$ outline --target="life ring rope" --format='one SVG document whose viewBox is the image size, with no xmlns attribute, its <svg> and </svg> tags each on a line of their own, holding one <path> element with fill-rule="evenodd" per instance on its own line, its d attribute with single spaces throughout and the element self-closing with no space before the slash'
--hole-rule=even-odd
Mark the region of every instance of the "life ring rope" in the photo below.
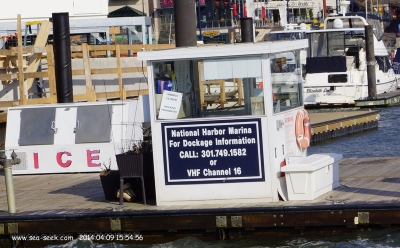
<svg viewBox="0 0 400 248">
<path fill-rule="evenodd" d="M 308 110 L 302 109 L 297 113 L 295 125 L 295 130 L 296 140 L 298 145 L 300 149 L 304 150 L 308 148 L 310 144 L 311 138 L 311 127 L 309 115 L 307 111 Z"/>
</svg>

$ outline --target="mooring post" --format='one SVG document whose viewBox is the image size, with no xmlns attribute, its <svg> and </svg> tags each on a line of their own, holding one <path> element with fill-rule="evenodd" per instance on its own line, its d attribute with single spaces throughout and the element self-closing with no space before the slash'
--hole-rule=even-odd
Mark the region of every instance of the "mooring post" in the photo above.
<svg viewBox="0 0 400 248">
<path fill-rule="evenodd" d="M 197 46 L 196 22 L 195 0 L 174 0 L 175 24 L 175 39 L 176 47 Z"/>
<path fill-rule="evenodd" d="M 13 182 L 12 171 L 12 165 L 15 164 L 19 164 L 21 159 L 17 158 L 16 152 L 15 154 L 14 150 L 11 155 L 12 159 L 7 159 L 5 154 L 4 151 L 0 159 L 0 164 L 2 164 L 4 168 L 5 180 L 6 185 L 6 189 L 8 205 L 8 209 L 10 214 L 16 213 L 16 209 L 15 198 Z"/>
<path fill-rule="evenodd" d="M 368 97 L 369 99 L 376 98 L 377 96 L 376 83 L 376 79 L 375 64 L 376 64 L 374 52 L 374 45 L 373 30 L 373 26 L 371 25 L 366 25 L 365 27 L 365 31 L 366 53 L 367 66 L 368 88 Z"/>
<path fill-rule="evenodd" d="M 241 30 L 241 38 L 242 42 L 254 42 L 253 25 L 253 18 L 250 17 L 240 18 Z"/>
<path fill-rule="evenodd" d="M 52 13 L 53 31 L 53 40 L 55 75 L 56 80 L 57 98 L 58 103 L 69 103 L 73 102 L 73 88 L 72 71 L 71 50 L 70 37 L 69 12 L 64 12 L 62 13 Z"/>
</svg>

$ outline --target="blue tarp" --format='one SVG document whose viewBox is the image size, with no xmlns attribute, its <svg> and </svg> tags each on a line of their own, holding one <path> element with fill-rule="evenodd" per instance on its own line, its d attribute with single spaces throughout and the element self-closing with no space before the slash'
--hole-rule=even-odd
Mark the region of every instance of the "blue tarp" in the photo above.
<svg viewBox="0 0 400 248">
<path fill-rule="evenodd" d="M 397 48 L 396 54 L 393 62 L 392 67 L 395 73 L 396 74 L 400 74 L 400 48 Z"/>
<path fill-rule="evenodd" d="M 400 51 L 399 53 L 400 49 L 400 48 L 397 48 L 396 54 L 393 62 L 395 62 L 400 63 Z"/>
</svg>

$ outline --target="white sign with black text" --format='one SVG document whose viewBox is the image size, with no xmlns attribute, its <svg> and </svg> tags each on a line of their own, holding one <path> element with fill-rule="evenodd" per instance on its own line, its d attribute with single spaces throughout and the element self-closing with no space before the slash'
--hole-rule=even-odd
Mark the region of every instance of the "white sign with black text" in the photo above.
<svg viewBox="0 0 400 248">
<path fill-rule="evenodd" d="M 178 117 L 179 112 L 182 100 L 182 96 L 183 94 L 179 92 L 165 91 L 163 93 L 160 109 L 158 118 L 161 119 L 177 119 Z"/>
</svg>

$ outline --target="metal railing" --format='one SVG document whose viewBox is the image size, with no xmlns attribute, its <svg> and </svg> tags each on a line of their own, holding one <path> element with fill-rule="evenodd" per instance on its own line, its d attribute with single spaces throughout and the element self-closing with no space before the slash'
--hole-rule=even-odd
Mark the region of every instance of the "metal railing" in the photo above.
<svg viewBox="0 0 400 248">
<path fill-rule="evenodd" d="M 200 22 L 202 30 L 203 29 L 208 28 L 206 29 L 221 28 L 228 28 L 236 26 L 236 21 L 231 19 L 224 19 L 220 20 L 206 21 L 207 22 L 202 21 Z M 199 22 L 197 22 L 197 29 L 199 26 Z"/>
<path fill-rule="evenodd" d="M 265 20 L 256 20 L 254 21 L 255 27 L 256 28 L 267 28 L 278 27 L 279 25 L 279 23 Z"/>
<path fill-rule="evenodd" d="M 200 21 L 201 29 L 214 29 L 223 28 L 240 27 L 240 21 L 233 19 L 221 19 L 223 20 Z M 273 22 L 273 20 L 269 20 L 267 19 L 263 20 L 259 19 L 260 20 L 254 19 L 255 28 L 268 28 L 277 27 L 281 26 L 280 22 Z M 170 29 L 174 30 L 175 24 L 175 19 L 169 15 L 167 16 L 161 16 L 161 23 L 162 29 L 168 30 Z M 303 23 L 301 22 L 311 23 L 314 21 L 305 16 L 292 16 L 288 19 L 290 23 Z M 197 30 L 199 27 L 199 22 L 196 22 Z"/>
</svg>

